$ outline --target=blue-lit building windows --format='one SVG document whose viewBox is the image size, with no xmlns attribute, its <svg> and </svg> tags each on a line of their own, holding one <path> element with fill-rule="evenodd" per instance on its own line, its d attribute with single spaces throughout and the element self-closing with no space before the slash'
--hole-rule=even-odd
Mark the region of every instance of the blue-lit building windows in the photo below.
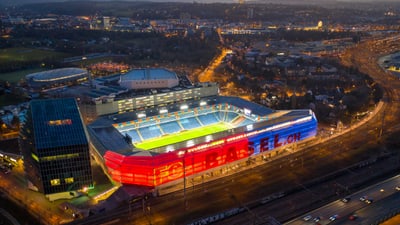
<svg viewBox="0 0 400 225">
<path fill-rule="evenodd" d="M 59 99 L 37 100 L 31 101 L 27 116 L 26 122 L 20 133 L 20 148 L 24 157 L 25 171 L 28 180 L 41 192 L 45 194 L 50 194 L 62 192 L 67 192 L 79 190 L 85 187 L 92 186 L 92 175 L 90 163 L 89 145 L 84 126 L 75 100 L 71 98 L 69 99 Z"/>
</svg>

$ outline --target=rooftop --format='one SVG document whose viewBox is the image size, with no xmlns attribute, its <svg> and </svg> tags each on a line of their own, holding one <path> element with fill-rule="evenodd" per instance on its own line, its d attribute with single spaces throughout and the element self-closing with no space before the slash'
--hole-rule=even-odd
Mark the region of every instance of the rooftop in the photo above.
<svg viewBox="0 0 400 225">
<path fill-rule="evenodd" d="M 130 71 L 124 75 L 121 75 L 121 79 L 124 80 L 157 80 L 174 79 L 178 79 L 177 74 L 166 69 L 158 68 L 146 68 L 144 69 L 135 69 Z"/>
<path fill-rule="evenodd" d="M 83 76 L 87 75 L 88 72 L 84 69 L 76 68 L 64 68 L 60 69 L 57 69 L 45 71 L 29 74 L 25 77 L 28 79 L 32 79 L 36 81 L 42 82 L 51 81 L 79 76 Z"/>
<path fill-rule="evenodd" d="M 68 98 L 64 99 L 32 100 L 30 104 L 32 120 L 36 122 L 33 125 L 34 129 L 36 146 L 38 149 L 47 148 L 52 148 L 64 146 L 87 144 L 88 142 L 84 128 L 78 108 L 76 101 L 72 98 Z"/>
</svg>

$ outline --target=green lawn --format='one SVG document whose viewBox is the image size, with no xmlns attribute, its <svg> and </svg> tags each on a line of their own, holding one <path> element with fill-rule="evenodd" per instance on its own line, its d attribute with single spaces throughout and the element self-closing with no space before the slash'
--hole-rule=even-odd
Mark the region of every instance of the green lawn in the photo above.
<svg viewBox="0 0 400 225">
<path fill-rule="evenodd" d="M 0 49 L 0 66 L 14 65 L 18 67 L 20 63 L 39 62 L 42 60 L 47 59 L 61 60 L 66 57 L 69 57 L 69 54 L 62 53 L 49 50 L 30 48 L 8 48 L 4 49 Z M 18 82 L 28 74 L 46 70 L 45 68 L 40 68 L 40 63 L 32 65 L 32 67 L 38 67 L 31 69 L 19 70 L 14 72 L 4 73 L 0 73 L 0 80 L 9 82 L 14 83 Z"/>
<path fill-rule="evenodd" d="M 69 56 L 68 54 L 58 52 L 49 50 L 38 49 L 30 48 L 7 48 L 5 49 L 0 49 L 0 62 L 5 63 L 19 61 L 24 61 L 41 60 L 47 58 L 62 59 Z"/>
<path fill-rule="evenodd" d="M 177 133 L 171 134 L 157 138 L 149 139 L 135 145 L 136 147 L 141 149 L 148 150 L 159 147 L 188 140 L 203 136 L 204 136 L 226 130 L 230 128 L 229 125 L 222 122 L 215 124 L 198 128 L 191 130 L 187 130 Z"/>
<path fill-rule="evenodd" d="M 20 81 L 21 79 L 25 78 L 26 75 L 33 73 L 40 72 L 45 70 L 47 69 L 41 68 L 35 68 L 37 69 L 33 69 L 19 70 L 14 72 L 4 73 L 0 73 L 0 80 L 3 81 L 7 81 L 11 83 L 16 83 Z"/>
</svg>

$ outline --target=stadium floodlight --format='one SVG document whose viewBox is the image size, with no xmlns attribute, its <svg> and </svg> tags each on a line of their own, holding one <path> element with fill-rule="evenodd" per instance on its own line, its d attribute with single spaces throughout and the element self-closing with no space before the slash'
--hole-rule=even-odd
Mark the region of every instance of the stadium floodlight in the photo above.
<svg viewBox="0 0 400 225">
<path fill-rule="evenodd" d="M 194 141 L 192 140 L 188 140 L 186 144 L 186 147 L 190 147 L 195 145 Z"/>
<path fill-rule="evenodd" d="M 213 140 L 213 136 L 212 135 L 208 135 L 205 137 L 206 141 L 207 142 L 208 142 Z"/>
<path fill-rule="evenodd" d="M 180 110 L 183 110 L 188 109 L 188 105 L 186 104 L 180 106 Z"/>
<path fill-rule="evenodd" d="M 159 110 L 160 115 L 161 114 L 168 113 L 168 110 L 165 108 L 163 108 Z"/>
<path fill-rule="evenodd" d="M 244 108 L 244 114 L 248 116 L 251 114 L 251 110 L 250 109 Z"/>
<path fill-rule="evenodd" d="M 206 103 L 208 102 L 202 101 L 200 102 L 200 106 L 204 106 L 208 104 Z"/>
<path fill-rule="evenodd" d="M 139 112 L 141 113 L 137 113 L 137 117 L 140 118 L 146 117 L 146 114 L 143 112 Z"/>
<path fill-rule="evenodd" d="M 175 150 L 174 146 L 170 145 L 169 144 L 166 148 L 166 152 L 171 152 Z"/>
</svg>

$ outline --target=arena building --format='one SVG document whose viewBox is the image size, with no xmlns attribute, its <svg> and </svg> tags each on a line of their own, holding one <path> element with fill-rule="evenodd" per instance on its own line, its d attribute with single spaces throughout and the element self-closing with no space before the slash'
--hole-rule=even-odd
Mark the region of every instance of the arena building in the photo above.
<svg viewBox="0 0 400 225">
<path fill-rule="evenodd" d="M 84 69 L 78 68 L 60 68 L 62 69 L 57 69 L 39 72 L 30 74 L 26 76 L 26 80 L 28 84 L 33 90 L 38 91 L 54 87 L 68 85 L 75 83 L 79 83 L 88 79 L 89 75 L 88 71 Z"/>
<path fill-rule="evenodd" d="M 131 184 L 145 186 L 160 189 L 176 184 L 186 178 L 192 179 L 212 171 L 220 171 L 233 165 L 244 163 L 253 156 L 270 154 L 273 150 L 316 136 L 317 120 L 312 110 L 292 110 L 276 111 L 237 97 L 231 97 L 214 95 L 202 98 L 194 98 L 189 100 L 151 107 L 124 113 L 104 116 L 89 125 L 88 130 L 91 137 L 93 153 L 103 166 L 103 168 L 112 179 L 123 184 Z"/>
<path fill-rule="evenodd" d="M 130 89 L 143 89 L 166 88 L 171 88 L 177 86 L 179 82 L 178 76 L 173 72 L 166 69 L 147 68 L 143 69 L 138 69 L 132 70 L 125 74 L 121 75 L 120 80 L 120 86 Z"/>
</svg>

